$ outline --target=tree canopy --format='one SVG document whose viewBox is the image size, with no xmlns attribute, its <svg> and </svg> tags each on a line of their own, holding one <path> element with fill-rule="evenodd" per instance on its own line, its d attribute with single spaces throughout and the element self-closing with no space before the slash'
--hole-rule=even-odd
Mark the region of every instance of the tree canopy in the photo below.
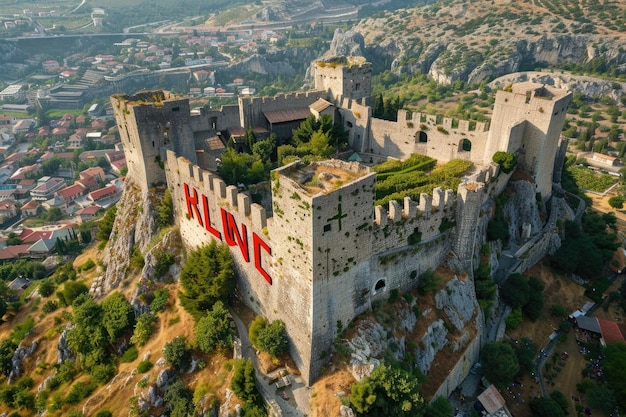
<svg viewBox="0 0 626 417">
<path fill-rule="evenodd" d="M 224 349 L 232 347 L 234 336 L 234 332 L 230 325 L 230 314 L 221 301 L 217 301 L 209 312 L 196 323 L 195 334 L 198 346 L 204 353 L 219 349 Z"/>
<path fill-rule="evenodd" d="M 210 309 L 219 300 L 226 301 L 235 289 L 235 277 L 230 252 L 228 246 L 212 241 L 210 244 L 191 252 L 183 267 L 180 276 L 180 282 L 183 289 L 179 294 L 182 306 L 197 319 Z"/>
<path fill-rule="evenodd" d="M 514 377 L 520 372 L 520 366 L 514 350 L 510 344 L 506 342 L 489 343 L 484 346 L 481 352 L 481 359 L 483 372 L 489 381 L 499 387 L 504 386 L 512 382 Z"/>
<path fill-rule="evenodd" d="M 404 370 L 382 364 L 374 370 L 370 376 L 365 378 L 353 385 L 349 400 L 352 407 L 362 417 L 386 416 L 391 417 L 413 417 L 422 413 L 424 406 L 424 401 L 419 391 L 420 385 L 418 379 Z"/>
</svg>

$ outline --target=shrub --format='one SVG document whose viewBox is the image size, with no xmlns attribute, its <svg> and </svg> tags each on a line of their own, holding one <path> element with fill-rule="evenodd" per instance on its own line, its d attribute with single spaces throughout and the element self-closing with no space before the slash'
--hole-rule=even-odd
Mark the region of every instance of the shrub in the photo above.
<svg viewBox="0 0 626 417">
<path fill-rule="evenodd" d="M 132 362 L 137 359 L 138 355 L 138 351 L 136 346 L 132 345 L 123 353 L 123 354 L 119 361 L 122 363 L 128 363 Z"/>
<path fill-rule="evenodd" d="M 172 366 L 181 370 L 186 369 L 190 363 L 191 359 L 191 353 L 187 346 L 185 336 L 177 336 L 172 341 L 165 344 L 163 350 L 163 356 L 167 363 Z"/>
<path fill-rule="evenodd" d="M 508 152 L 499 151 L 495 153 L 492 158 L 492 161 L 500 165 L 503 172 L 508 174 L 514 169 L 517 164 L 516 156 L 512 152 Z"/>
<path fill-rule="evenodd" d="M 58 302 L 50 300 L 48 300 L 43 304 L 42 309 L 43 313 L 48 314 L 53 312 L 58 309 Z"/>
<path fill-rule="evenodd" d="M 150 305 L 150 309 L 153 313 L 157 313 L 163 310 L 167 306 L 169 297 L 169 290 L 166 288 L 160 288 L 154 292 L 154 298 Z"/>
<path fill-rule="evenodd" d="M 90 258 L 88 260 L 79 267 L 79 271 L 87 271 L 95 267 L 96 265 L 94 261 Z"/>
<path fill-rule="evenodd" d="M 264 328 L 258 335 L 257 346 L 260 350 L 270 353 L 272 355 L 278 355 L 287 352 L 289 348 L 289 342 L 284 324 L 281 320 L 275 320 Z"/>
<path fill-rule="evenodd" d="M 137 367 L 137 371 L 140 373 L 145 373 L 149 371 L 153 366 L 152 362 L 148 360 L 142 360 L 138 365 Z"/>
<path fill-rule="evenodd" d="M 75 404 L 88 396 L 95 390 L 96 386 L 93 382 L 89 381 L 82 381 L 74 383 L 71 388 L 68 394 L 65 399 L 66 404 Z"/>
<path fill-rule="evenodd" d="M 39 285 L 38 291 L 41 296 L 43 297 L 47 297 L 53 294 L 55 290 L 56 287 L 53 281 L 49 279 L 45 279 L 47 280 L 42 280 Z"/>
</svg>

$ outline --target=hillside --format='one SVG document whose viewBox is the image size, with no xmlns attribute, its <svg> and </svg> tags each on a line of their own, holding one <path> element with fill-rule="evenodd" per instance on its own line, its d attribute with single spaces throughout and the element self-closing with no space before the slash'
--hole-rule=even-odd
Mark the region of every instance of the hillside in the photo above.
<svg viewBox="0 0 626 417">
<path fill-rule="evenodd" d="M 623 2 L 598 0 L 589 2 L 574 0 L 559 2 L 540 0 L 518 0 L 487 2 L 459 1 L 440 2 L 427 6 L 418 6 L 393 12 L 384 12 L 362 20 L 353 28 L 364 35 L 366 44 L 376 53 L 393 58 L 391 70 L 397 73 L 427 73 L 440 83 L 447 84 L 460 80 L 469 84 L 478 84 L 512 72 L 540 67 L 568 68 L 600 74 L 620 75 L 625 69 L 626 21 L 624 13 L 626 6 Z"/>
</svg>

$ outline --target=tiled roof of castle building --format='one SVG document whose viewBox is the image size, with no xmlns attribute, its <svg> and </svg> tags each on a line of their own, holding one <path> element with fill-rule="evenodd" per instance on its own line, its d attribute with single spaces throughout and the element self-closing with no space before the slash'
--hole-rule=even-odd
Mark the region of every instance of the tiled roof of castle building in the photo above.
<svg viewBox="0 0 626 417">
<path fill-rule="evenodd" d="M 288 122 L 307 119 L 306 118 L 311 115 L 310 109 L 308 108 L 298 108 L 281 110 L 264 112 L 264 114 L 268 121 L 272 124 Z"/>
</svg>

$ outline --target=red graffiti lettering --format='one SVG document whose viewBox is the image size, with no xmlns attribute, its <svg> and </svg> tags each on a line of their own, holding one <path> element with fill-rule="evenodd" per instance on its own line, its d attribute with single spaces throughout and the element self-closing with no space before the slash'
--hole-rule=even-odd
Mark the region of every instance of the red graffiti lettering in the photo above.
<svg viewBox="0 0 626 417">
<path fill-rule="evenodd" d="M 193 197 L 190 194 L 189 186 L 184 182 L 184 191 L 188 214 L 192 218 L 196 218 L 199 224 L 203 227 L 203 224 L 201 216 L 197 206 L 198 202 L 198 195 L 196 189 L 192 187 L 193 193 Z M 195 212 L 195 217 L 194 215 Z"/>
<path fill-rule="evenodd" d="M 210 210 L 209 212 L 208 200 L 207 196 L 203 194 L 202 197 L 203 206 L 205 223 L 205 229 L 208 231 L 217 238 L 221 240 L 222 240 L 221 233 L 211 225 Z"/>
<path fill-rule="evenodd" d="M 263 248 L 271 256 L 271 249 L 254 231 L 253 233 L 254 262 L 256 268 L 271 286 L 272 282 L 272 278 L 262 266 L 261 263 L 261 254 L 260 249 Z"/>
<path fill-rule="evenodd" d="M 221 208 L 223 228 L 225 239 L 229 246 L 239 246 L 243 257 L 246 262 L 249 262 L 249 257 L 247 233 L 247 228 L 245 224 L 242 224 L 242 233 L 240 233 L 235 219 L 233 215 L 222 208 Z"/>
</svg>

